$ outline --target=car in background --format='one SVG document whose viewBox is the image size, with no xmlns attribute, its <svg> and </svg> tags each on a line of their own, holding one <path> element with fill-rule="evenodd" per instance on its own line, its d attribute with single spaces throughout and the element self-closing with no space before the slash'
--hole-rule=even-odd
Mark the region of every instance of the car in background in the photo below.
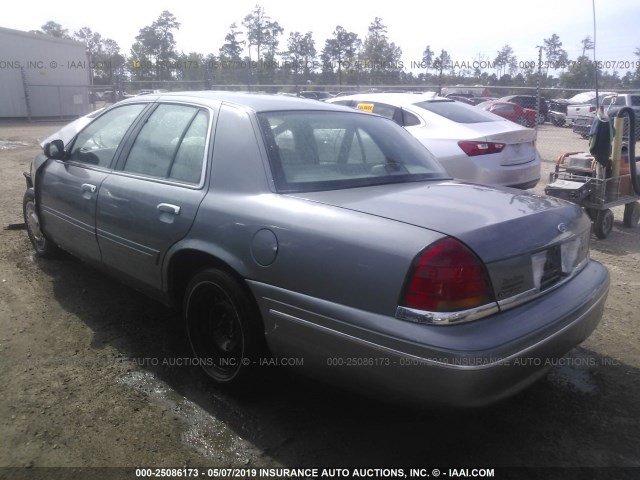
<svg viewBox="0 0 640 480">
<path fill-rule="evenodd" d="M 155 94 L 167 93 L 169 91 L 166 89 L 143 89 L 139 90 L 138 95 L 142 95 Z"/>
<path fill-rule="evenodd" d="M 622 108 L 629 107 L 635 111 L 636 119 L 640 119 L 640 94 L 619 94 L 601 97 L 600 107 L 602 112 L 607 114 L 610 118 L 615 117 Z M 585 113 L 574 120 L 572 130 L 586 139 L 589 136 L 596 113 L 596 108 Z M 636 139 L 640 138 L 640 121 L 636 121 Z M 625 131 L 625 136 L 629 134 Z"/>
<path fill-rule="evenodd" d="M 535 95 L 510 95 L 499 98 L 498 101 L 514 103 L 519 105 L 524 108 L 534 110 L 538 112 L 537 117 L 537 123 L 542 124 L 548 120 L 549 108 L 548 102 L 544 97 L 540 97 L 540 107 L 538 110 L 538 97 Z"/>
<path fill-rule="evenodd" d="M 498 116 L 482 111 L 476 107 L 430 93 L 420 95 L 412 94 L 382 94 L 370 93 L 331 99 L 327 102 L 348 106 L 389 118 L 404 127 L 435 155 L 450 175 L 462 179 L 484 184 L 510 186 L 525 189 L 536 185 L 540 177 L 540 157 L 535 147 L 536 132 L 508 122 Z"/>
<path fill-rule="evenodd" d="M 595 91 L 582 92 L 568 99 L 553 99 L 549 100 L 549 115 L 553 124 L 557 126 L 573 126 L 575 119 L 590 111 L 595 111 L 596 95 Z M 615 92 L 600 92 L 599 96 L 615 95 Z"/>
<path fill-rule="evenodd" d="M 496 100 L 479 103 L 476 107 L 487 111 L 528 128 L 534 128 L 537 123 L 537 111 L 525 108 L 524 108 L 514 103 Z"/>
<path fill-rule="evenodd" d="M 297 97 L 301 97 L 309 99 L 324 100 L 333 97 L 333 96 L 330 92 L 322 91 L 301 91 L 297 93 Z"/>
<path fill-rule="evenodd" d="M 587 115 L 594 115 L 598 106 L 599 101 L 601 106 L 603 101 L 606 97 L 617 95 L 614 93 L 603 93 L 598 94 L 598 97 L 594 96 L 588 100 L 582 103 L 571 103 L 567 105 L 567 110 L 566 121 L 568 126 L 572 126 L 578 118 Z"/>
<path fill-rule="evenodd" d="M 554 198 L 453 180 L 424 146 L 392 120 L 338 105 L 281 96 L 208 91 L 137 96 L 103 111 L 66 143 L 58 138 L 46 144 L 25 175 L 27 186 L 22 203 L 27 233 L 38 256 L 54 256 L 59 247 L 182 311 L 194 362 L 219 386 L 251 385 L 275 359 L 304 359 L 298 368 L 362 392 L 378 394 L 390 401 L 466 406 L 484 405 L 514 394 L 545 374 L 565 353 L 588 337 L 601 320 L 609 285 L 607 269 L 589 257 L 590 220 L 579 206 Z M 433 100 L 435 111 L 466 121 L 483 118 L 483 123 L 503 123 L 486 113 L 450 100 Z M 464 148 L 484 149 L 488 140 Z M 526 135 L 529 131 L 511 130 L 505 135 Z"/>
<path fill-rule="evenodd" d="M 472 105 L 477 105 L 486 101 L 497 100 L 497 98 L 495 97 L 471 97 L 468 99 Z"/>
<path fill-rule="evenodd" d="M 448 95 L 446 98 L 454 100 L 470 105 L 475 105 L 471 98 L 470 97 L 454 95 Z"/>
</svg>

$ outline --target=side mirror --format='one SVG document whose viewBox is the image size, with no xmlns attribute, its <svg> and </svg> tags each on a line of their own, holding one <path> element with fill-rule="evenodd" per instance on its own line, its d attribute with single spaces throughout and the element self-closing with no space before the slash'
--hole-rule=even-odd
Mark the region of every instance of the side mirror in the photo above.
<svg viewBox="0 0 640 480">
<path fill-rule="evenodd" d="M 65 152 L 64 151 L 64 142 L 61 140 L 54 140 L 44 145 L 44 152 L 47 157 L 53 159 L 58 159 L 63 160 Z"/>
</svg>

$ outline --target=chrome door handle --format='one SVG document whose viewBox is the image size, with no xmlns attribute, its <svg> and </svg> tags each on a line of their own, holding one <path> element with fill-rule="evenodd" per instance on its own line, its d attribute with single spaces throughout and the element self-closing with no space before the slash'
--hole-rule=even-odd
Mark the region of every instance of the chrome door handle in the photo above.
<svg viewBox="0 0 640 480">
<path fill-rule="evenodd" d="M 86 183 L 81 185 L 82 190 L 86 192 L 95 193 L 97 189 L 97 187 L 96 186 L 91 184 Z"/>
<path fill-rule="evenodd" d="M 163 212 L 170 213 L 175 215 L 179 215 L 181 210 L 181 207 L 176 205 L 166 203 L 162 203 L 156 206 L 159 212 Z"/>
</svg>

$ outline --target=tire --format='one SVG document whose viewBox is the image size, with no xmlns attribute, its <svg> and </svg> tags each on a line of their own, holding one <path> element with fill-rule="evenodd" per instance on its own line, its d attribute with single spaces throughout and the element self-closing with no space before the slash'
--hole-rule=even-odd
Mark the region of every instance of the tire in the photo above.
<svg viewBox="0 0 640 480">
<path fill-rule="evenodd" d="M 247 386 L 255 376 L 256 364 L 265 351 L 264 331 L 258 309 L 246 286 L 224 271 L 216 269 L 207 269 L 195 275 L 185 291 L 184 314 L 188 337 L 195 358 L 206 374 L 218 384 L 239 387 Z"/>
<path fill-rule="evenodd" d="M 640 202 L 633 202 L 631 203 L 625 204 L 624 214 L 623 221 L 623 225 L 628 228 L 633 228 L 639 224 L 640 218 Z"/>
<path fill-rule="evenodd" d="M 539 113 L 537 116 L 537 124 L 540 125 L 544 124 L 546 120 L 546 116 L 542 113 Z"/>
<path fill-rule="evenodd" d="M 596 218 L 594 222 L 594 232 L 598 239 L 605 239 L 609 235 L 612 230 L 614 221 L 614 216 L 613 212 L 609 208 L 604 210 L 599 210 L 597 213 Z"/>
<path fill-rule="evenodd" d="M 23 200 L 23 215 L 27 230 L 28 236 L 37 255 L 43 258 L 53 258 L 60 252 L 56 245 L 46 238 L 46 236 L 42 231 L 40 225 L 40 221 L 35 202 L 35 193 L 31 190 L 27 190 L 24 195 Z"/>
</svg>

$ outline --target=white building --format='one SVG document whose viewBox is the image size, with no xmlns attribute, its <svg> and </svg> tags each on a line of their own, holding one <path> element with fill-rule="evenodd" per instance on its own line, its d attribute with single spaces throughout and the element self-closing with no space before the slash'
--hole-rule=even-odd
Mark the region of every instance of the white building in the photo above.
<svg viewBox="0 0 640 480">
<path fill-rule="evenodd" d="M 77 41 L 57 38 L 47 35 L 19 31 L 0 27 L 0 118 L 13 117 L 75 117 L 87 114 L 90 110 L 89 99 L 90 67 L 84 44 Z"/>
</svg>

